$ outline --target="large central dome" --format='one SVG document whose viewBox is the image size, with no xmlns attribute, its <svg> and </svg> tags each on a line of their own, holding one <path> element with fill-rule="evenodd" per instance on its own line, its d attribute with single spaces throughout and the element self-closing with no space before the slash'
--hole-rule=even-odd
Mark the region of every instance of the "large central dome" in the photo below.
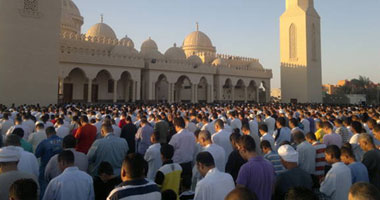
<svg viewBox="0 0 380 200">
<path fill-rule="evenodd" d="M 208 36 L 204 33 L 198 30 L 189 34 L 185 39 L 183 43 L 183 47 L 188 47 L 209 48 L 213 48 L 212 43 Z"/>
<path fill-rule="evenodd" d="M 113 39 L 117 39 L 116 35 L 112 28 L 106 24 L 102 22 L 94 25 L 88 30 L 86 35 L 88 36 L 102 38 Z"/>
</svg>

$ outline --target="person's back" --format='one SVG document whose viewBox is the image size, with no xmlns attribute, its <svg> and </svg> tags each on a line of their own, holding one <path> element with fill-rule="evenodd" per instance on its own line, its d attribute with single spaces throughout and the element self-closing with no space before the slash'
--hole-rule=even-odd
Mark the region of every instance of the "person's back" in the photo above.
<svg viewBox="0 0 380 200">
<path fill-rule="evenodd" d="M 74 136 L 78 141 L 77 145 L 76 146 L 76 150 L 83 153 L 87 154 L 88 151 L 95 139 L 97 134 L 97 128 L 94 126 L 90 124 L 86 124 L 83 126 L 79 127 L 75 135 Z"/>
<path fill-rule="evenodd" d="M 225 152 L 223 148 L 216 144 L 210 144 L 204 148 L 204 151 L 206 151 L 210 152 L 213 157 L 215 161 L 216 169 L 217 167 L 219 171 L 224 172 L 225 172 L 225 167 L 226 163 L 225 158 Z"/>
<path fill-rule="evenodd" d="M 37 200 L 38 198 L 38 184 L 32 179 L 20 179 L 16 181 L 10 186 L 9 195 L 9 199 L 12 200 Z"/>
<path fill-rule="evenodd" d="M 149 147 L 151 144 L 150 138 L 153 133 L 153 129 L 150 125 L 146 120 L 147 119 L 144 119 L 141 121 L 142 127 L 139 128 L 136 134 L 136 140 L 137 148 L 137 152 L 143 155 L 144 155 L 146 151 Z"/>
<path fill-rule="evenodd" d="M 8 200 L 8 194 L 10 186 L 16 181 L 22 179 L 33 179 L 37 184 L 38 182 L 37 177 L 31 174 L 19 171 L 8 171 L 10 172 L 1 173 L 0 176 L 0 200 Z"/>
<path fill-rule="evenodd" d="M 304 187 L 311 190 L 313 185 L 313 181 L 310 174 L 309 174 L 297 166 L 296 168 L 291 169 L 278 175 L 277 178 L 275 186 L 275 193 L 274 195 L 276 200 L 279 199 L 283 199 L 286 192 L 290 189 L 294 187 Z"/>
<path fill-rule="evenodd" d="M 332 167 L 326 175 L 324 182 L 321 183 L 321 189 L 320 187 L 321 192 L 331 197 L 332 200 L 336 200 L 347 199 L 349 190 L 352 182 L 350 169 L 344 164 L 342 162 L 338 162 L 333 164 Z M 346 184 L 341 184 L 341 183 L 345 183 Z"/>
<path fill-rule="evenodd" d="M 169 124 L 164 120 L 161 120 L 157 122 L 154 127 L 154 131 L 158 131 L 160 135 L 160 143 L 166 143 L 167 141 L 168 132 L 169 128 Z"/>
<path fill-rule="evenodd" d="M 137 130 L 136 126 L 130 121 L 130 117 L 128 117 L 129 120 L 122 128 L 120 137 L 125 139 L 127 141 L 129 148 L 129 153 L 135 153 L 135 137 Z"/>
<path fill-rule="evenodd" d="M 303 142 L 298 145 L 297 144 L 297 149 L 296 149 L 299 154 L 299 167 L 305 171 L 310 174 L 314 174 L 315 172 L 316 154 L 316 150 L 311 144 L 306 141 L 303 141 Z"/>
<path fill-rule="evenodd" d="M 370 183 L 374 185 L 379 189 L 380 189 L 380 150 L 374 149 L 365 153 L 362 160 L 362 163 L 367 167 L 369 175 Z"/>
<path fill-rule="evenodd" d="M 179 194 L 180 184 L 182 169 L 180 165 L 176 163 L 166 163 L 168 164 L 164 164 L 158 171 L 158 172 L 162 173 L 163 177 L 163 181 L 159 181 L 157 180 L 158 176 L 156 176 L 156 178 L 155 182 L 161 187 L 161 191 L 164 191 L 170 189 L 174 191 L 177 195 L 178 196 Z"/>
<path fill-rule="evenodd" d="M 37 148 L 37 147 L 43 140 L 47 138 L 45 131 L 43 129 L 43 124 L 41 124 L 42 128 L 42 129 L 35 132 L 30 135 L 29 136 L 28 142 L 32 145 L 33 148 L 33 152 L 35 152 Z M 37 127 L 39 126 L 38 124 Z"/>
<path fill-rule="evenodd" d="M 357 182 L 365 182 L 369 183 L 368 171 L 365 165 L 364 165 L 360 162 L 354 162 L 348 165 L 349 169 L 350 167 L 352 178 L 352 184 L 356 183 Z"/>
<path fill-rule="evenodd" d="M 225 158 L 226 161 L 228 158 L 228 157 L 233 150 L 232 146 L 230 142 L 230 135 L 232 134 L 224 129 L 218 132 L 213 134 L 212 136 L 212 140 L 214 144 L 218 145 L 224 149 L 226 157 Z"/>
<path fill-rule="evenodd" d="M 151 137 L 151 140 L 153 144 L 148 148 L 144 156 L 144 158 L 148 163 L 148 169 L 147 178 L 151 180 L 154 180 L 154 178 L 159 168 L 162 166 L 161 153 L 160 154 L 161 144 L 159 143 L 157 143 L 159 138 L 159 132 L 155 132 Z"/>
<path fill-rule="evenodd" d="M 281 161 L 280 157 L 276 152 L 272 151 L 264 155 L 264 158 L 272 163 L 273 166 L 275 170 L 276 175 L 278 175 L 286 171 L 284 167 L 281 163 Z"/>
<path fill-rule="evenodd" d="M 329 134 L 325 134 L 323 137 L 323 143 L 327 146 L 331 145 L 335 145 L 339 147 L 343 146 L 342 145 L 342 137 L 339 135 L 335 133 L 331 133 Z"/>
<path fill-rule="evenodd" d="M 177 163 L 184 163 L 192 161 L 194 152 L 195 150 L 195 138 L 193 134 L 185 129 L 182 130 L 174 135 L 173 135 L 169 143 L 170 144 L 175 148 L 175 152 L 173 157 L 173 161 Z M 190 156 L 182 157 L 181 156 L 185 154 Z"/>
</svg>

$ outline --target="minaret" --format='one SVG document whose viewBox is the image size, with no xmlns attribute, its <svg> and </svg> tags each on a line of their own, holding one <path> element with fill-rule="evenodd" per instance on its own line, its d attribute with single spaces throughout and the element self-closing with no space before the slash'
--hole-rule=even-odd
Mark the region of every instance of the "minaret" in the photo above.
<svg viewBox="0 0 380 200">
<path fill-rule="evenodd" d="M 314 0 L 286 0 L 286 10 L 280 18 L 280 42 L 281 64 L 281 84 L 282 102 L 287 103 L 296 101 L 302 103 L 322 103 L 322 81 L 321 58 L 321 36 L 320 17 L 314 7 Z"/>
</svg>

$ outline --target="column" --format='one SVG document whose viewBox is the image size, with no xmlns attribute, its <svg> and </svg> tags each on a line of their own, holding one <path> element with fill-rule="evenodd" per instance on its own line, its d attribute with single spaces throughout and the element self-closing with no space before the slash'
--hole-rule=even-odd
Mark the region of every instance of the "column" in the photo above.
<svg viewBox="0 0 380 200">
<path fill-rule="evenodd" d="M 210 99 L 210 103 L 213 103 L 214 101 L 214 89 L 213 85 L 210 84 L 209 87 L 210 85 L 210 96 L 211 94 Z"/>
<path fill-rule="evenodd" d="M 88 85 L 88 97 L 87 102 L 90 103 L 92 102 L 92 80 L 93 79 L 89 78 Z"/>
<path fill-rule="evenodd" d="M 141 100 L 140 95 L 140 82 L 136 81 L 135 82 L 135 90 L 136 92 L 134 101 L 135 100 L 136 101 L 137 100 Z"/>
<path fill-rule="evenodd" d="M 260 100 L 259 96 L 260 92 L 259 94 L 259 88 L 256 88 L 256 102 L 259 103 L 259 98 Z"/>
<path fill-rule="evenodd" d="M 130 82 L 132 83 L 132 102 L 135 102 L 136 100 L 136 88 L 135 81 Z"/>
<path fill-rule="evenodd" d="M 198 101 L 198 84 L 194 84 L 194 103 L 197 103 Z"/>
<path fill-rule="evenodd" d="M 175 96 L 175 84 L 173 83 L 171 83 L 171 103 L 174 103 L 176 101 Z"/>
<path fill-rule="evenodd" d="M 114 81 L 114 86 L 113 99 L 113 103 L 116 103 L 117 101 L 117 82 L 119 81 L 115 80 Z"/>
<path fill-rule="evenodd" d="M 168 85 L 168 96 L 167 94 L 168 98 L 167 100 L 169 104 L 170 103 L 172 102 L 171 97 L 172 89 L 172 85 L 170 82 Z"/>
<path fill-rule="evenodd" d="M 247 87 L 244 87 L 244 91 L 245 97 L 244 102 L 247 103 L 248 101 L 248 92 Z"/>
<path fill-rule="evenodd" d="M 235 101 L 235 86 L 232 86 L 231 93 L 232 99 L 232 103 L 236 102 Z"/>
<path fill-rule="evenodd" d="M 152 100 L 156 102 L 159 100 L 159 98 L 158 100 L 155 93 L 156 91 L 155 84 L 153 81 L 151 85 L 152 95 Z"/>
<path fill-rule="evenodd" d="M 64 82 L 64 78 L 60 77 L 59 78 L 59 86 L 58 93 L 59 95 L 63 95 L 64 88 L 62 87 L 64 87 L 64 83 L 62 82 Z"/>
</svg>

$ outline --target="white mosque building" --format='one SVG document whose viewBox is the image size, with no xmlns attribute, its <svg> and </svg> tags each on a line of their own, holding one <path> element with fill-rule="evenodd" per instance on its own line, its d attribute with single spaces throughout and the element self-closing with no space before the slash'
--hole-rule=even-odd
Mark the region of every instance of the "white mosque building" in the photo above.
<svg viewBox="0 0 380 200">
<path fill-rule="evenodd" d="M 134 46 L 134 42 L 129 37 L 118 38 L 112 28 L 101 20 L 98 24 L 93 25 L 86 33 L 80 32 L 84 19 L 81 15 L 79 9 L 72 0 L 53 1 L 49 0 L 19 0 L 5 1 L 1 0 L 0 17 L 0 104 L 53 104 L 60 102 L 110 103 L 139 102 L 153 103 L 158 102 L 166 102 L 170 103 L 179 102 L 197 103 L 226 102 L 269 102 L 272 74 L 272 70 L 263 68 L 258 59 L 218 54 L 209 37 L 197 28 L 185 38 L 182 45 L 175 45 L 164 52 L 160 52 L 157 43 L 151 37 L 144 41 L 139 49 Z"/>
</svg>

